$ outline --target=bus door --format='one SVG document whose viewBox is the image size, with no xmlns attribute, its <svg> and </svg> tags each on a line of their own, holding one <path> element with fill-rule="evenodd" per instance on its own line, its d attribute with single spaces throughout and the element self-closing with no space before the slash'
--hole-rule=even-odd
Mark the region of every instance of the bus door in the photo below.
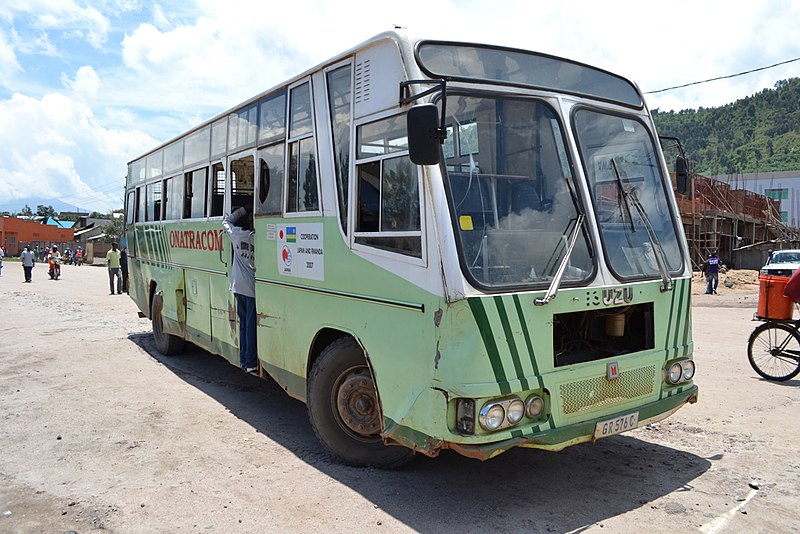
<svg viewBox="0 0 800 534">
<path fill-rule="evenodd" d="M 212 304 L 211 317 L 211 328 L 214 341 L 223 345 L 221 352 L 228 360 L 237 365 L 239 361 L 239 326 L 235 298 L 229 289 L 229 283 L 233 262 L 233 253 L 230 240 L 227 235 L 223 235 L 223 248 L 221 256 L 225 271 L 226 277 L 217 276 L 213 279 L 211 285 L 211 300 Z M 248 205 L 252 206 L 255 177 L 255 156 L 252 150 L 248 152 L 227 158 L 227 169 L 226 192 L 229 196 L 226 203 L 229 208 L 225 210 L 225 216 L 243 206 Z"/>
<path fill-rule="evenodd" d="M 208 287 L 210 307 L 210 333 L 213 352 L 219 353 L 234 364 L 238 364 L 238 355 L 235 322 L 235 307 L 231 307 L 232 296 L 229 290 L 229 279 L 231 260 L 230 239 L 222 232 L 222 245 L 215 260 L 216 266 L 208 281 Z M 228 162 L 218 162 L 213 165 L 210 180 L 209 216 L 213 218 L 222 217 L 230 210 L 225 209 L 226 203 L 226 175 L 225 170 L 228 166 Z M 222 230 L 222 220 L 217 218 L 220 230 Z"/>
</svg>

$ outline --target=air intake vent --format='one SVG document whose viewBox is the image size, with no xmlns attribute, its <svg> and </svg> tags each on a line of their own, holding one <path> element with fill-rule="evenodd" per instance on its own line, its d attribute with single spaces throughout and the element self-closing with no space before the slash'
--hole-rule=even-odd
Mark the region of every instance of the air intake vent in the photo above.
<svg viewBox="0 0 800 534">
<path fill-rule="evenodd" d="M 560 385 L 560 393 L 562 397 L 564 414 L 569 415 L 581 412 L 585 410 L 591 410 L 603 407 L 610 407 L 633 399 L 651 394 L 654 388 L 657 370 L 655 366 L 645 367 L 621 372 L 618 380 L 611 381 L 607 380 L 606 375 Z"/>
<path fill-rule="evenodd" d="M 355 103 L 358 104 L 368 101 L 370 98 L 370 60 L 367 59 L 356 64 L 355 75 Z"/>
</svg>

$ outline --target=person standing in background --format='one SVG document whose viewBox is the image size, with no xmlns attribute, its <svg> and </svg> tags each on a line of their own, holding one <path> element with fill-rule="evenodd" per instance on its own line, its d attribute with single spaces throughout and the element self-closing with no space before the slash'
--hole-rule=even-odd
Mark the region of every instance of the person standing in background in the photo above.
<svg viewBox="0 0 800 534">
<path fill-rule="evenodd" d="M 4 252 L 1 246 L 0 247 L 0 276 L 2 276 L 2 272 L 3 262 Z"/>
<path fill-rule="evenodd" d="M 716 251 L 712 251 L 705 263 L 705 270 L 707 283 L 706 290 L 706 294 L 717 294 L 718 278 L 720 259 L 717 255 Z"/>
<path fill-rule="evenodd" d="M 112 249 L 108 251 L 106 257 L 108 265 L 108 270 L 110 289 L 110 294 L 115 295 L 114 279 L 116 278 L 116 294 L 122 294 L 121 263 L 121 254 L 118 248 L 118 244 L 114 241 L 112 244 Z"/>
<path fill-rule="evenodd" d="M 34 253 L 30 250 L 29 246 L 25 246 L 23 251 L 21 252 L 20 256 L 22 263 L 25 278 L 24 282 L 29 283 L 32 281 L 32 270 L 35 265 L 36 259 Z"/>
</svg>

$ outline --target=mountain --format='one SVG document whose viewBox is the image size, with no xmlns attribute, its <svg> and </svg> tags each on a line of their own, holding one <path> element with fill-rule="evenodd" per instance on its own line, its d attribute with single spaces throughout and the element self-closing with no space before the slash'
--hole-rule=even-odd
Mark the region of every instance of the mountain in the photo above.
<svg viewBox="0 0 800 534">
<path fill-rule="evenodd" d="M 80 211 L 88 213 L 92 211 L 84 208 L 78 208 L 74 205 L 67 204 L 59 200 L 39 198 L 28 198 L 20 201 L 10 201 L 0 204 L 0 213 L 7 212 L 15 214 L 20 212 L 26 204 L 29 206 L 33 213 L 36 213 L 38 205 L 52 206 L 57 213 Z"/>
<path fill-rule="evenodd" d="M 800 77 L 778 81 L 773 89 L 765 89 L 753 95 L 724 106 L 664 112 L 657 109 L 652 111 L 659 135 L 679 138 L 690 161 L 691 170 L 707 176 L 741 173 L 800 170 Z"/>
</svg>

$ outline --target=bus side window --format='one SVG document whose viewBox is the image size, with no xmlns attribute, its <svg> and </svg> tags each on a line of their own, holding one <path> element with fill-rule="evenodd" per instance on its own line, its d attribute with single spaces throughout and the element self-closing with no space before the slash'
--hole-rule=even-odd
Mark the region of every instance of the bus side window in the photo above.
<svg viewBox="0 0 800 534">
<path fill-rule="evenodd" d="M 160 181 L 146 185 L 146 221 L 157 221 L 161 220 L 161 214 L 162 200 L 161 196 L 162 186 L 162 182 Z"/>
<path fill-rule="evenodd" d="M 205 217 L 206 213 L 207 168 L 203 168 L 194 171 L 185 173 L 185 181 L 184 218 L 200 218 Z"/>
<path fill-rule="evenodd" d="M 225 171 L 222 163 L 216 163 L 212 166 L 212 170 L 210 178 L 211 182 L 211 202 L 209 216 L 214 217 L 223 215 L 224 203 L 225 181 Z"/>
<path fill-rule="evenodd" d="M 136 208 L 136 204 L 135 200 L 136 192 L 132 190 L 128 192 L 127 197 L 126 209 L 125 218 L 126 226 L 132 224 L 134 221 L 135 212 Z"/>
<path fill-rule="evenodd" d="M 327 80 L 333 148 L 336 176 L 336 187 L 339 207 L 340 221 L 343 232 L 347 234 L 348 199 L 349 191 L 349 161 L 352 88 L 352 80 L 351 65 L 346 65 L 328 73 Z"/>
<path fill-rule="evenodd" d="M 418 258 L 422 258 L 420 183 L 416 167 L 411 162 L 408 155 L 408 142 L 404 117 L 398 115 L 359 126 L 357 141 L 357 186 L 356 201 L 355 242 L 375 248 Z"/>
<path fill-rule="evenodd" d="M 145 194 L 144 187 L 136 187 L 136 211 L 135 222 L 144 222 L 146 219 L 145 215 L 146 211 L 145 199 L 146 195 Z"/>
<path fill-rule="evenodd" d="M 177 220 L 182 218 L 183 212 L 183 202 L 184 176 L 181 174 L 167 179 L 164 183 L 163 199 L 164 207 L 164 220 Z"/>
<path fill-rule="evenodd" d="M 253 156 L 247 156 L 242 158 L 230 161 L 231 181 L 231 212 L 243 206 L 252 206 L 255 182 L 255 175 L 254 160 Z"/>
<path fill-rule="evenodd" d="M 313 129 L 311 94 L 310 84 L 307 82 L 294 88 L 290 92 L 290 123 L 288 145 L 287 200 L 286 212 L 302 212 L 315 211 L 319 210 L 318 187 Z"/>
<path fill-rule="evenodd" d="M 285 143 L 281 143 L 259 150 L 259 168 L 258 191 L 255 213 L 261 215 L 280 215 L 282 211 L 281 207 L 284 172 L 284 161 Z"/>
</svg>

